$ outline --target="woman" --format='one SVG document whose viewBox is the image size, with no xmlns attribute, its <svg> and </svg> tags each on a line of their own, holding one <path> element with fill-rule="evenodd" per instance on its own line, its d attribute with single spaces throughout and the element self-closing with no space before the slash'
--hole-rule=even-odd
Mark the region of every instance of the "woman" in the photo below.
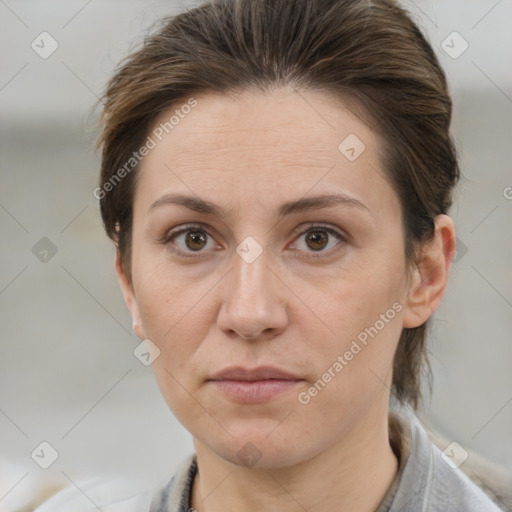
<svg viewBox="0 0 512 512">
<path fill-rule="evenodd" d="M 447 213 L 460 171 L 450 134 L 451 102 L 444 74 L 429 44 L 409 17 L 393 0 L 218 0 L 173 17 L 117 70 L 103 97 L 101 181 L 97 191 L 106 232 L 117 246 L 116 269 L 136 334 L 147 343 L 156 379 L 171 410 L 193 436 L 195 451 L 166 486 L 120 502 L 102 510 L 188 511 L 255 510 L 434 511 L 491 511 L 500 509 L 457 468 L 465 454 L 454 445 L 441 454 L 414 416 L 389 411 L 390 396 L 417 408 L 425 357 L 425 334 L 428 320 L 441 302 L 455 249 L 455 228 Z"/>
</svg>

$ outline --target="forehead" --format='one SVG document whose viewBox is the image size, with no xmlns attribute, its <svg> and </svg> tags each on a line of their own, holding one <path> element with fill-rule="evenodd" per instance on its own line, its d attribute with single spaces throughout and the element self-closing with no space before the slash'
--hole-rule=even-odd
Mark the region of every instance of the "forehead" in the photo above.
<svg viewBox="0 0 512 512">
<path fill-rule="evenodd" d="M 297 91 L 290 87 L 264 92 L 245 91 L 238 94 L 223 95 L 215 93 L 206 93 L 194 96 L 192 103 L 186 99 L 161 114 L 154 123 L 149 134 L 156 145 L 141 162 L 139 181 L 141 191 L 139 195 L 154 197 L 168 189 L 209 197 L 221 195 L 233 199 L 233 195 L 252 197 L 278 197 L 289 192 L 296 196 L 314 188 L 316 192 L 327 192 L 335 188 L 348 190 L 355 196 L 368 196 L 372 199 L 381 200 L 393 193 L 386 180 L 380 164 L 381 140 L 353 111 L 350 104 L 325 92 Z M 193 108 L 183 107 L 195 103 Z"/>
</svg>

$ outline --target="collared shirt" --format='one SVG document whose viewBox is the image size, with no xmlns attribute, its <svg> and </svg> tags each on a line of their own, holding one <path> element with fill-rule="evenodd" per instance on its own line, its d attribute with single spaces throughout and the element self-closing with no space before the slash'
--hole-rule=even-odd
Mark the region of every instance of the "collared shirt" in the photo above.
<svg viewBox="0 0 512 512">
<path fill-rule="evenodd" d="M 500 508 L 478 487 L 445 455 L 432 443 L 418 419 L 411 415 L 407 417 L 391 411 L 389 417 L 390 435 L 390 443 L 399 461 L 398 470 L 386 494 L 375 512 L 500 512 Z M 193 481 L 198 469 L 196 455 L 192 454 L 183 461 L 174 476 L 164 486 L 134 496 L 116 499 L 108 484 L 102 486 L 82 489 L 79 497 L 76 488 L 63 490 L 33 512 L 95 512 L 100 507 L 105 512 L 195 512 L 191 507 L 191 493 Z"/>
</svg>

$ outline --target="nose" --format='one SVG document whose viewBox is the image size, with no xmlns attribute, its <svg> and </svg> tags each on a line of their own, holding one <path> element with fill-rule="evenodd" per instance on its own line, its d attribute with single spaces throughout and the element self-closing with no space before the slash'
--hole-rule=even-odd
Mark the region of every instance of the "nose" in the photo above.
<svg viewBox="0 0 512 512">
<path fill-rule="evenodd" d="M 223 281 L 222 304 L 217 319 L 218 327 L 229 336 L 237 335 L 245 340 L 269 339 L 283 332 L 288 322 L 288 314 L 285 299 L 285 292 L 283 283 L 276 277 L 275 272 L 270 268 L 265 251 L 255 260 L 249 263 L 235 253 L 234 266 Z"/>
</svg>

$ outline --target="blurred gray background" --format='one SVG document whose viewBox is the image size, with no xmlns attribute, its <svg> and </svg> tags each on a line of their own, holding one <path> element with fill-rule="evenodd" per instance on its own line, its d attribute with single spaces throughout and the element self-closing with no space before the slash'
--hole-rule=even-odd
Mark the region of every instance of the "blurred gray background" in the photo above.
<svg viewBox="0 0 512 512">
<path fill-rule="evenodd" d="M 0 510 L 11 510 L 29 498 L 41 482 L 52 480 L 65 485 L 91 475 L 112 474 L 132 476 L 143 486 L 168 479 L 192 448 L 190 437 L 169 411 L 153 379 L 151 368 L 143 366 L 132 354 L 139 341 L 131 331 L 131 322 L 120 293 L 113 270 L 114 249 L 103 233 L 94 191 L 100 160 L 93 147 L 94 136 L 92 107 L 117 62 L 146 34 L 154 20 L 200 2 L 95 0 L 0 0 L 0 43 L 2 50 L 0 73 L 0 335 Z M 464 174 L 452 212 L 458 229 L 459 250 L 444 303 L 435 315 L 430 338 L 434 376 L 433 400 L 427 402 L 424 415 L 428 423 L 453 440 L 512 470 L 512 170 L 512 0 L 418 0 L 403 2 L 430 39 L 448 75 L 454 99 L 454 132 Z M 30 456 L 44 440 L 58 451 L 59 458 L 45 471 Z"/>
</svg>

